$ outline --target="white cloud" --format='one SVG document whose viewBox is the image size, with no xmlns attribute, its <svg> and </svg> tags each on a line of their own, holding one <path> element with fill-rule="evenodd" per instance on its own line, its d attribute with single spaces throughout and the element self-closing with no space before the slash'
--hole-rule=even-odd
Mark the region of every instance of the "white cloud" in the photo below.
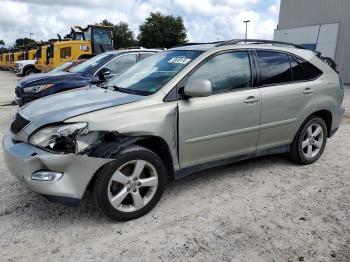
<svg viewBox="0 0 350 262">
<path fill-rule="evenodd" d="M 56 37 L 57 32 L 63 36 L 69 32 L 71 26 L 78 25 L 84 26 L 107 19 L 115 24 L 121 21 L 128 22 L 132 30 L 137 34 L 138 27 L 151 12 L 159 11 L 166 14 L 179 15 L 183 17 L 188 33 L 189 40 L 200 42 L 214 41 L 218 38 L 223 39 L 240 38 L 244 37 L 245 29 L 243 20 L 249 19 L 248 32 L 248 37 L 271 38 L 277 23 L 279 8 L 279 0 L 271 0 L 271 5 L 265 10 L 256 10 L 258 5 L 264 0 L 127 0 L 26 0 L 2 0 L 0 11 L 0 38 L 8 44 L 13 44 L 16 38 L 28 37 L 30 33 L 34 33 L 33 38 L 37 40 L 45 40 Z"/>
</svg>

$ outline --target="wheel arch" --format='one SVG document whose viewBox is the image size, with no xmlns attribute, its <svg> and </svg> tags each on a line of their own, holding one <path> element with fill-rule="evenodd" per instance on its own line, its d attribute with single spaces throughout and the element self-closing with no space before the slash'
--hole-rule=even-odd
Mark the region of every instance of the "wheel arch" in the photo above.
<svg viewBox="0 0 350 262">
<path fill-rule="evenodd" d="M 35 65 L 31 64 L 27 64 L 29 65 L 25 65 L 23 68 L 22 74 L 25 75 L 28 70 L 32 69 L 36 70 Z"/>
<path fill-rule="evenodd" d="M 319 110 L 311 114 L 306 118 L 308 118 L 312 116 L 316 116 L 319 117 L 325 121 L 327 128 L 327 137 L 329 138 L 331 134 L 332 122 L 332 115 L 330 111 L 323 109 L 325 110 Z"/>
<path fill-rule="evenodd" d="M 133 145 L 138 145 L 146 148 L 150 150 L 159 156 L 162 160 L 166 168 L 167 180 L 174 180 L 175 174 L 172 156 L 168 145 L 164 139 L 160 137 L 156 136 L 122 136 L 118 134 L 114 133 L 108 133 L 103 135 L 108 137 L 110 139 L 103 141 L 101 140 L 88 150 L 81 153 L 88 156 L 100 158 L 111 158 L 126 148 Z M 91 189 L 100 171 L 112 162 L 110 162 L 101 166 L 94 174 L 90 180 L 88 184 L 86 189 Z"/>
</svg>

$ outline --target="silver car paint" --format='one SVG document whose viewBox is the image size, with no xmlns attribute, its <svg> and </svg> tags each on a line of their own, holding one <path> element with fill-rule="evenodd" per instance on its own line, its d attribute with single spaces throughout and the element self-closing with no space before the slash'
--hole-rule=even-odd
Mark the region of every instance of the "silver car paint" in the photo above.
<svg viewBox="0 0 350 262">
<path fill-rule="evenodd" d="M 142 97 L 134 95 L 116 92 L 95 87 L 84 88 L 57 94 L 42 98 L 38 103 L 34 102 L 26 105 L 19 111 L 23 117 L 31 121 L 29 125 L 19 133 L 12 136 L 17 140 L 26 142 L 30 134 L 39 128 L 47 124 L 59 122 L 71 117 L 89 112 L 132 102 L 142 99 Z"/>
<path fill-rule="evenodd" d="M 62 115 L 55 118 L 56 121 L 75 122 L 89 122 L 89 131 L 112 131 L 131 136 L 142 136 L 147 135 L 160 137 L 168 144 L 173 160 L 175 170 L 210 161 L 243 154 L 290 143 L 301 124 L 307 116 L 318 110 L 329 110 L 333 117 L 332 129 L 338 128 L 343 111 L 341 105 L 343 97 L 343 91 L 339 86 L 336 73 L 320 60 L 314 57 L 312 52 L 304 50 L 270 46 L 252 45 L 236 45 L 211 48 L 199 56 L 181 71 L 158 92 L 150 96 L 127 103 L 116 103 L 118 106 L 94 107 L 85 110 L 83 104 L 76 115 L 63 112 L 70 111 L 71 107 L 62 110 Z M 163 102 L 164 98 L 176 85 L 180 81 L 205 58 L 220 51 L 229 50 L 239 50 L 243 48 L 266 49 L 283 51 L 293 53 L 313 63 L 323 71 L 323 76 L 312 82 L 294 84 L 256 89 L 252 89 L 207 97 L 195 98 L 185 101 Z M 88 156 L 72 155 L 71 160 L 67 165 L 76 166 L 77 176 L 84 174 L 85 179 L 81 181 L 81 188 L 85 188 L 95 172 L 92 168 L 82 165 L 78 167 L 74 160 L 89 162 Z M 21 140 L 26 141 L 31 132 L 40 127 L 43 122 L 50 123 L 50 113 L 42 117 L 48 120 L 37 120 L 23 130 Z M 208 109 L 221 105 L 219 110 L 226 110 L 225 103 L 235 113 L 232 117 L 226 112 L 213 112 Z M 255 96 L 260 99 L 255 103 L 247 106 L 243 101 L 250 96 Z M 93 159 L 94 167 L 100 167 L 110 160 L 106 159 Z M 21 160 L 23 156 L 19 155 L 16 162 L 24 162 L 30 165 L 29 170 L 34 170 L 30 160 Z M 305 87 L 312 87 L 315 92 L 304 96 L 303 91 Z M 60 188 L 51 189 L 53 194 L 63 195 L 67 192 L 58 192 L 64 189 Z M 28 151 L 36 151 L 37 149 L 25 143 L 19 143 L 19 146 L 29 146 Z M 53 103 L 62 103 L 59 95 L 49 101 Z M 10 154 L 13 147 L 5 145 L 5 155 Z M 44 156 L 39 155 L 41 162 L 46 165 Z M 64 166 L 58 165 L 55 171 L 63 170 Z M 53 159 L 62 157 L 51 153 Z M 79 196 L 82 191 L 76 193 L 70 195 Z M 286 105 L 290 100 L 293 106 Z M 180 126 L 176 127 L 178 117 Z M 224 115 L 230 119 L 223 118 L 219 115 Z M 290 97 L 281 99 L 281 95 Z M 40 182 L 44 188 L 46 182 Z M 180 152 L 176 152 L 179 145 Z"/>
</svg>

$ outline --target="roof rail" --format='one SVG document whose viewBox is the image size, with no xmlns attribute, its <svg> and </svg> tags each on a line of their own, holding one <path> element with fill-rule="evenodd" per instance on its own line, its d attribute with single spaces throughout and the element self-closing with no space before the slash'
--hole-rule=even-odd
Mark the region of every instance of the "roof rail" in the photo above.
<svg viewBox="0 0 350 262">
<path fill-rule="evenodd" d="M 174 47 L 174 48 L 177 47 L 189 46 L 194 45 L 199 45 L 214 44 L 219 44 L 224 42 L 222 41 L 217 41 L 215 42 L 199 42 L 189 43 L 191 42 L 181 44 Z"/>
<path fill-rule="evenodd" d="M 246 43 L 263 44 L 272 44 L 285 45 L 292 46 L 299 49 L 305 49 L 303 46 L 291 43 L 278 41 L 269 40 L 255 39 L 232 39 L 218 44 L 215 46 L 219 47 L 218 46 L 232 45 L 237 44 L 242 42 Z"/>
</svg>

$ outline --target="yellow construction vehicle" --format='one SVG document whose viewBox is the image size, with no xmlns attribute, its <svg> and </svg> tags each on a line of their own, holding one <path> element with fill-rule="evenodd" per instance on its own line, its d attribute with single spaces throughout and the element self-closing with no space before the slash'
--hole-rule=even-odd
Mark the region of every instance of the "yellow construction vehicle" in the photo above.
<svg viewBox="0 0 350 262">
<path fill-rule="evenodd" d="M 7 53 L 8 55 L 8 50 L 4 48 L 3 47 L 0 51 L 0 69 L 4 70 L 7 69 L 6 63 Z"/>
<path fill-rule="evenodd" d="M 113 50 L 112 27 L 96 25 L 89 25 L 84 29 L 77 26 L 71 28 L 71 33 L 63 39 L 58 34 L 58 39 L 53 39 L 41 46 L 37 62 L 35 67 L 38 71 L 47 72 L 58 66 L 67 62 L 82 59 L 86 59 L 106 51 Z"/>
</svg>

